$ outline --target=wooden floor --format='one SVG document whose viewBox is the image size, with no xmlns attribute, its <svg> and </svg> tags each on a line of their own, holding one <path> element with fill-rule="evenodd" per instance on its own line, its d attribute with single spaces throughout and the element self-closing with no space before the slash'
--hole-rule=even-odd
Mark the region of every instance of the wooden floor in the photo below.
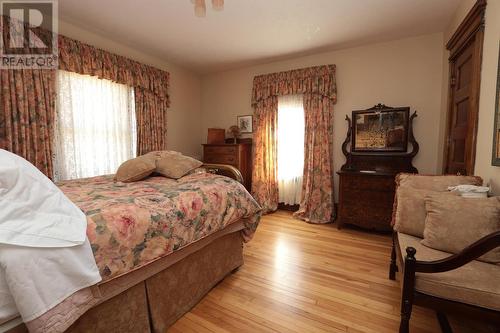
<svg viewBox="0 0 500 333">
<path fill-rule="evenodd" d="M 390 237 L 351 229 L 336 230 L 335 225 L 312 225 L 292 218 L 289 212 L 279 211 L 263 217 L 254 239 L 244 247 L 245 263 L 238 272 L 229 276 L 209 293 L 198 305 L 173 325 L 167 332 L 173 333 L 206 332 L 363 332 L 384 333 L 397 332 L 399 321 L 399 303 L 400 289 L 399 282 L 388 280 L 388 266 L 390 250 Z M 415 307 L 411 322 L 411 333 L 440 332 L 434 314 L 426 309 Z M 479 331 L 458 326 L 456 332 L 477 332 Z"/>
</svg>

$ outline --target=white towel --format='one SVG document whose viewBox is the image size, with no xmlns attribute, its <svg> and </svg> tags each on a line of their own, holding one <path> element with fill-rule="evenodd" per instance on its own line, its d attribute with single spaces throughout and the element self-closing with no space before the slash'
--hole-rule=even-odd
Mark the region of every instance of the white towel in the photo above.
<svg viewBox="0 0 500 333">
<path fill-rule="evenodd" d="M 448 190 L 454 192 L 459 192 L 462 197 L 471 198 L 484 198 L 488 197 L 488 193 L 491 189 L 488 187 L 483 186 L 467 185 L 459 185 L 457 186 L 452 186 L 448 187 Z"/>
<path fill-rule="evenodd" d="M 86 218 L 82 211 L 67 198 L 53 182 L 44 175 L 35 167 L 27 161 L 20 157 L 7 151 L 0 149 L 0 244 L 7 244 L 34 247 L 65 247 L 83 244 L 86 238 L 86 229 L 87 223 Z"/>
</svg>

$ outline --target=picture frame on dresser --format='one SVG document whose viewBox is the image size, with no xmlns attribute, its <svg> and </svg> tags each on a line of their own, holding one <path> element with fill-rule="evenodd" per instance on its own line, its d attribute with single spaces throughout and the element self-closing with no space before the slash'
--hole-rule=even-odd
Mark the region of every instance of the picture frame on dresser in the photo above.
<svg viewBox="0 0 500 333">
<path fill-rule="evenodd" d="M 346 224 L 353 225 L 369 230 L 392 232 L 391 222 L 395 191 L 395 176 L 400 172 L 418 173 L 418 169 L 413 166 L 412 161 L 417 154 L 420 148 L 413 134 L 413 123 L 417 115 L 416 111 L 410 115 L 410 107 L 391 107 L 379 103 L 371 108 L 364 110 L 357 110 L 352 112 L 353 119 L 358 115 L 370 114 L 379 115 L 389 114 L 396 110 L 405 114 L 402 118 L 404 125 L 406 116 L 407 122 L 403 129 L 405 134 L 401 138 L 400 146 L 407 149 L 382 149 L 378 147 L 372 150 L 366 149 L 356 150 L 354 144 L 356 126 L 347 115 L 346 120 L 348 124 L 347 136 L 342 146 L 342 151 L 346 158 L 346 162 L 337 173 L 339 177 L 339 201 L 338 212 L 336 222 L 339 230 Z M 391 126 L 386 126 L 382 128 L 383 132 Z M 412 150 L 407 151 L 410 145 Z"/>
</svg>

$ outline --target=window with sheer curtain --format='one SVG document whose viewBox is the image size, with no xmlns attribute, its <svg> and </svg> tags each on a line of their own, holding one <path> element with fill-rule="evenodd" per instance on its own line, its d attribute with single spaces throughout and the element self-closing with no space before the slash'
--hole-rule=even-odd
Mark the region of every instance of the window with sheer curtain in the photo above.
<svg viewBox="0 0 500 333">
<path fill-rule="evenodd" d="M 305 124 L 303 102 L 303 95 L 287 95 L 278 97 L 278 122 L 277 133 L 278 143 L 277 147 L 278 151 L 278 172 L 279 202 L 291 205 L 299 204 L 301 195 L 304 164 L 304 138 Z"/>
<path fill-rule="evenodd" d="M 136 155 L 136 128 L 134 92 L 132 87 L 92 76 L 59 70 L 57 74 L 57 95 L 54 149 L 54 180 L 63 180 L 81 178 L 114 173 L 120 164 Z"/>
</svg>

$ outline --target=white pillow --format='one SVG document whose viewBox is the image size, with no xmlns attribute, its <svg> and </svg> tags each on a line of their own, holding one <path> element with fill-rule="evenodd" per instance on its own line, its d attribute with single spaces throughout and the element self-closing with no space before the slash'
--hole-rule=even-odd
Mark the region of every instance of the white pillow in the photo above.
<svg viewBox="0 0 500 333">
<path fill-rule="evenodd" d="M 4 150 L 0 150 L 0 244 L 7 244 L 32 247 L 68 247 L 83 244 L 86 238 L 86 231 L 87 223 L 85 214 L 65 196 L 57 186 L 34 166 L 23 158 Z"/>
</svg>

